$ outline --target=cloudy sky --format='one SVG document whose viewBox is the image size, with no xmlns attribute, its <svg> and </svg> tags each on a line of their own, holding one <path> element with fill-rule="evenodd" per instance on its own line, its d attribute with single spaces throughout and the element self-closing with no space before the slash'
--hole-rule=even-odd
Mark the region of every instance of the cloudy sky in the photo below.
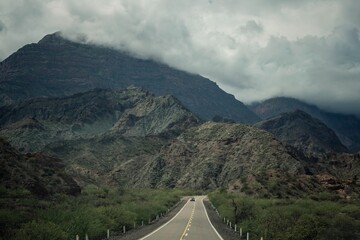
<svg viewBox="0 0 360 240">
<path fill-rule="evenodd" d="M 333 111 L 360 114 L 360 42 L 359 38 L 360 20 L 360 0 L 354 0 L 174 0 L 35 0 L 0 0 L 0 60 L 4 59 L 25 44 L 38 41 L 46 34 L 61 30 L 66 37 L 73 39 L 85 39 L 89 42 L 128 50 L 141 57 L 152 58 L 178 68 L 205 76 L 218 83 L 220 87 L 245 103 L 249 103 L 276 96 L 291 96 Z"/>
</svg>

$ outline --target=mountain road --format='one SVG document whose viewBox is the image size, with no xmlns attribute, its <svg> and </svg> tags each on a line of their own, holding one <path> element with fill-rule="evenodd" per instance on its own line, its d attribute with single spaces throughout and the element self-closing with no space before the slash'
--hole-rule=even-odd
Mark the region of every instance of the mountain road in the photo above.
<svg viewBox="0 0 360 240">
<path fill-rule="evenodd" d="M 183 207 L 172 219 L 149 234 L 139 239 L 140 240 L 206 240 L 223 240 L 223 239 L 216 230 L 213 226 L 210 221 L 204 205 L 203 201 L 206 196 L 196 196 L 194 201 L 189 200 Z"/>
</svg>

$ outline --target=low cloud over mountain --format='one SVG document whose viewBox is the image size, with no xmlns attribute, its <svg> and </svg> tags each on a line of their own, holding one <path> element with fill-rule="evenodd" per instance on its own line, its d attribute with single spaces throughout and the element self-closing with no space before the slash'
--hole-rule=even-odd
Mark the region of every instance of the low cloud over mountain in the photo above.
<svg viewBox="0 0 360 240">
<path fill-rule="evenodd" d="M 331 111 L 360 114 L 359 104 L 360 98 L 360 61 L 359 20 L 360 2 L 356 0 L 338 1 L 334 0 L 306 1 L 268 1 L 264 0 L 248 1 L 219 1 L 215 0 L 191 1 L 133 1 L 129 0 L 89 1 L 45 1 L 35 0 L 14 2 L 9 0 L 3 0 L 0 4 L 0 40 L 2 44 L 0 51 L 0 59 L 4 59 L 16 50 L 27 43 L 37 41 L 46 34 L 61 30 L 65 36 L 73 40 L 89 42 L 129 51 L 137 56 L 155 59 L 181 69 L 201 74 L 214 80 L 225 90 L 233 94 L 240 100 L 248 103 L 276 96 L 291 96 L 317 105 Z"/>
</svg>

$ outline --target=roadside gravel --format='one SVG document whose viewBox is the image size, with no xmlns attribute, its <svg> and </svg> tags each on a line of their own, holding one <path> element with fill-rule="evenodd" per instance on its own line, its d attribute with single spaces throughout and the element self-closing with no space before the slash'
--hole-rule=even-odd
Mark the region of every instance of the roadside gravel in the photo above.
<svg viewBox="0 0 360 240">
<path fill-rule="evenodd" d="M 206 208 L 209 218 L 211 222 L 218 232 L 222 237 L 225 240 L 237 240 L 241 239 L 238 231 L 236 234 L 234 230 L 229 228 L 218 215 L 214 208 L 212 206 L 208 199 L 204 199 L 204 204 Z M 242 239 L 245 239 L 243 235 Z"/>
</svg>

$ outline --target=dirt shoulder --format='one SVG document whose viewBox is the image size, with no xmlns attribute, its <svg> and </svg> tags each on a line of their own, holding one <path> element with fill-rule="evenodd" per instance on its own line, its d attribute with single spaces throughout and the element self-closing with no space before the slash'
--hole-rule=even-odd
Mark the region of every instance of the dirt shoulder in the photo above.
<svg viewBox="0 0 360 240">
<path fill-rule="evenodd" d="M 240 239 L 239 232 L 236 232 L 235 234 L 234 230 L 229 228 L 218 215 L 214 208 L 212 206 L 209 200 L 207 199 L 208 198 L 204 199 L 204 204 L 206 208 L 209 218 L 211 222 L 218 232 L 222 237 L 225 240 L 236 240 Z"/>
</svg>

